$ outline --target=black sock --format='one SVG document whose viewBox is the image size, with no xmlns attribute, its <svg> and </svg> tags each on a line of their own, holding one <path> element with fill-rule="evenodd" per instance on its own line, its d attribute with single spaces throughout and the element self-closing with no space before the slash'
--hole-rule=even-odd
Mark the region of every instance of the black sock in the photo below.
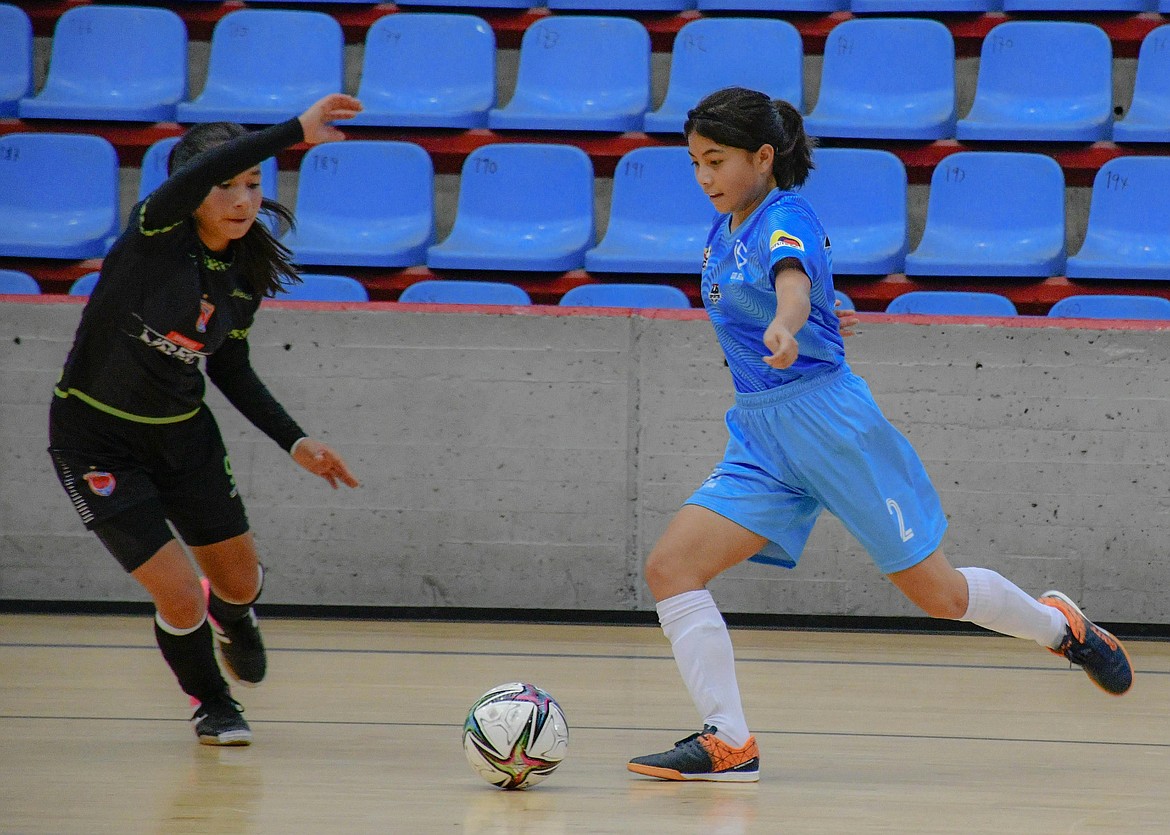
<svg viewBox="0 0 1170 835">
<path fill-rule="evenodd" d="M 264 572 L 263 566 L 259 565 L 259 585 L 256 593 L 250 602 L 241 604 L 231 603 L 223 600 L 213 590 L 209 590 L 208 609 L 209 613 L 219 624 L 233 624 L 246 616 L 254 603 L 258 600 L 263 588 Z"/>
<path fill-rule="evenodd" d="M 182 690 L 199 701 L 218 694 L 227 692 L 228 686 L 221 673 L 214 652 L 211 629 L 206 619 L 193 631 L 184 635 L 176 635 L 163 629 L 156 618 L 154 628 L 156 639 L 164 658 L 174 673 Z"/>
</svg>

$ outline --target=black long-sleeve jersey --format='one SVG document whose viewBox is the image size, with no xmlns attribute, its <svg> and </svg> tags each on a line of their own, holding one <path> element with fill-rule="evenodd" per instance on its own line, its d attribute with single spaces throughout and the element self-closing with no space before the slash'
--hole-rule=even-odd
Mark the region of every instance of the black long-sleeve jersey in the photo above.
<svg viewBox="0 0 1170 835">
<path fill-rule="evenodd" d="M 204 360 L 207 376 L 254 425 L 287 450 L 305 434 L 258 378 L 250 362 L 247 336 L 261 299 L 241 277 L 239 266 L 230 262 L 232 249 L 218 257 L 201 245 L 192 215 L 215 185 L 230 179 L 304 137 L 299 120 L 295 119 L 231 140 L 198 155 L 132 210 L 128 226 L 105 258 L 99 280 L 85 308 L 55 393 L 57 397 L 75 397 L 95 408 L 128 421 L 149 424 L 177 423 L 193 416 L 200 410 L 206 386 L 199 360 Z"/>
</svg>

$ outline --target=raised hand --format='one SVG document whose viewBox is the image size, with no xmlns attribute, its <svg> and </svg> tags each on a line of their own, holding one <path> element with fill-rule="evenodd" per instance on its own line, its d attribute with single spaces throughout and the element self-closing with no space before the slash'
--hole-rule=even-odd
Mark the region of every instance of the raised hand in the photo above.
<svg viewBox="0 0 1170 835">
<path fill-rule="evenodd" d="M 303 128 L 304 140 L 307 144 L 314 145 L 326 142 L 343 140 L 346 136 L 331 122 L 352 118 L 363 109 L 361 102 L 355 97 L 340 93 L 326 95 L 316 102 L 298 117 Z"/>
</svg>

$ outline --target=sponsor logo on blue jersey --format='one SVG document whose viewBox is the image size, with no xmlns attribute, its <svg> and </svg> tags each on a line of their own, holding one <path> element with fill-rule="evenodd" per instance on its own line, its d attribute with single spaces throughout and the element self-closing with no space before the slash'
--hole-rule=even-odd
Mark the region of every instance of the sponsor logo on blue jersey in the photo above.
<svg viewBox="0 0 1170 835">
<path fill-rule="evenodd" d="M 777 230 L 772 233 L 769 242 L 769 251 L 774 251 L 782 247 L 787 247 L 795 249 L 801 252 L 805 252 L 805 247 L 803 241 L 799 238 L 783 230 Z"/>
</svg>

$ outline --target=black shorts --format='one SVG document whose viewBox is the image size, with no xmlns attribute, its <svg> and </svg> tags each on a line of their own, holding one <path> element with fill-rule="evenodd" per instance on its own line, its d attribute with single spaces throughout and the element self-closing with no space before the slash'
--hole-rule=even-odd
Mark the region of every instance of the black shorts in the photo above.
<svg viewBox="0 0 1170 835">
<path fill-rule="evenodd" d="M 167 525 L 168 520 L 183 541 L 192 546 L 210 545 L 247 532 L 250 528 L 218 426 L 206 406 L 188 420 L 172 424 L 153 425 L 134 422 L 111 416 L 74 398 L 55 398 L 50 411 L 50 454 L 60 480 L 87 529 L 94 531 L 129 573 L 139 567 L 173 537 Z"/>
</svg>

